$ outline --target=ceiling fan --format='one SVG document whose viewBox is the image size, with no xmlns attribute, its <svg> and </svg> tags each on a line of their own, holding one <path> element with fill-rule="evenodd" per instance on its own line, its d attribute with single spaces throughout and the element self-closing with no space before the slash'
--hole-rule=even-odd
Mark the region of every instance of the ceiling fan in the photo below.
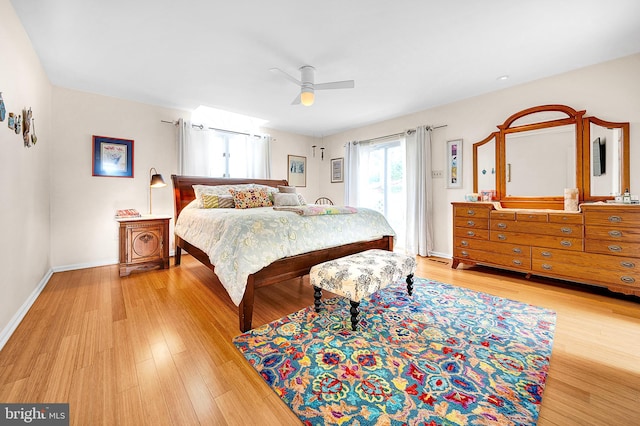
<svg viewBox="0 0 640 426">
<path fill-rule="evenodd" d="M 315 68 L 308 65 L 306 65 L 299 68 L 301 75 L 301 79 L 299 80 L 278 68 L 271 68 L 270 71 L 280 73 L 286 78 L 301 87 L 300 94 L 293 100 L 292 105 L 301 104 L 305 106 L 311 106 L 314 102 L 315 95 L 314 94 L 315 90 L 341 89 L 348 88 L 354 88 L 355 86 L 354 80 L 349 80 L 315 84 L 314 81 L 314 74 Z"/>
</svg>

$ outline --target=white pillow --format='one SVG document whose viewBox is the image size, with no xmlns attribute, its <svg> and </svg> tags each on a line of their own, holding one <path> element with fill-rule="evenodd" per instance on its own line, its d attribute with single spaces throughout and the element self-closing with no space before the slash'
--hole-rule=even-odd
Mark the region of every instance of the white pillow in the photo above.
<svg viewBox="0 0 640 426">
<path fill-rule="evenodd" d="M 274 201 L 274 206 L 299 206 L 300 204 L 298 194 L 294 193 L 273 193 Z"/>
</svg>

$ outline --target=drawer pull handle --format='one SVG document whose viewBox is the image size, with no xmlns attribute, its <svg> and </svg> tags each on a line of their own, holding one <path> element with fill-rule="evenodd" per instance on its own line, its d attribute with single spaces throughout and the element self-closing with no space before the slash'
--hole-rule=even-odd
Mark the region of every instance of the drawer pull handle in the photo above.
<svg viewBox="0 0 640 426">
<path fill-rule="evenodd" d="M 470 256 L 469 255 L 467 251 L 463 251 L 461 252 L 462 256 L 466 257 Z"/>
<path fill-rule="evenodd" d="M 514 253 L 518 253 L 518 254 L 522 253 L 522 250 L 521 249 L 516 247 L 517 248 L 513 248 L 512 250 Z"/>
<path fill-rule="evenodd" d="M 522 265 L 522 262 L 519 260 L 515 259 L 511 262 L 513 262 L 513 264 L 520 266 Z"/>
<path fill-rule="evenodd" d="M 467 247 L 469 245 L 468 241 L 464 240 L 462 240 L 460 244 L 462 245 L 460 246 Z"/>
<path fill-rule="evenodd" d="M 632 262 L 627 261 L 623 261 L 619 263 L 622 267 L 629 268 L 635 268 L 635 264 Z"/>
<path fill-rule="evenodd" d="M 508 226 L 504 223 L 499 223 L 498 222 L 497 227 L 501 229 L 506 229 L 507 227 Z"/>
<path fill-rule="evenodd" d="M 619 216 L 615 216 L 615 215 L 613 216 L 609 216 L 608 218 L 609 222 L 618 223 L 622 222 L 622 218 Z"/>
<path fill-rule="evenodd" d="M 542 268 L 546 270 L 550 270 L 552 269 L 552 265 L 546 264 L 542 264 Z"/>
<path fill-rule="evenodd" d="M 475 236 L 475 233 L 472 231 L 467 231 L 467 235 L 470 236 Z"/>
<path fill-rule="evenodd" d="M 472 226 L 476 225 L 475 224 L 475 222 L 470 220 L 468 222 L 467 220 L 467 225 Z"/>
<path fill-rule="evenodd" d="M 471 216 L 475 215 L 475 211 L 471 209 L 469 209 L 468 211 L 467 209 L 467 214 Z"/>
<path fill-rule="evenodd" d="M 623 276 L 620 278 L 624 283 L 631 284 L 635 283 L 635 279 L 633 277 L 627 276 Z"/>
<path fill-rule="evenodd" d="M 508 238 L 503 234 L 498 234 L 498 239 L 501 240 L 505 240 Z"/>
<path fill-rule="evenodd" d="M 620 237 L 622 236 L 622 232 L 617 230 L 612 230 L 608 232 L 609 236 L 614 237 Z"/>
<path fill-rule="evenodd" d="M 547 251 L 543 251 L 542 253 L 541 251 L 541 255 L 544 257 L 551 257 L 552 255 L 552 253 Z"/>
<path fill-rule="evenodd" d="M 609 245 L 608 248 L 610 251 L 615 252 L 620 252 L 622 251 L 622 247 L 617 245 Z"/>
<path fill-rule="evenodd" d="M 566 240 L 562 240 L 560 243 L 562 246 L 567 247 L 571 247 L 572 245 L 571 241 Z"/>
<path fill-rule="evenodd" d="M 561 230 L 562 233 L 566 234 L 570 234 L 572 233 L 572 229 L 568 227 L 562 227 Z"/>
</svg>

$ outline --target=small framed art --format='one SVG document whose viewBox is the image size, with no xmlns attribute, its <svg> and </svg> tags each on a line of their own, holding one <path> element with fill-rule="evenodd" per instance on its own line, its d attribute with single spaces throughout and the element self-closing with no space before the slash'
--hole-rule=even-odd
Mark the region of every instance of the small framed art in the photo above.
<svg viewBox="0 0 640 426">
<path fill-rule="evenodd" d="M 447 141 L 447 183 L 447 188 L 462 188 L 462 139 L 457 140 Z"/>
<path fill-rule="evenodd" d="M 288 155 L 288 182 L 290 186 L 302 187 L 306 187 L 306 157 L 302 156 Z"/>
<path fill-rule="evenodd" d="M 92 176 L 123 177 L 133 178 L 133 158 L 134 154 L 133 147 L 134 140 L 120 139 L 93 135 L 93 146 L 92 151 L 93 163 Z"/>
<path fill-rule="evenodd" d="M 336 158 L 331 160 L 331 183 L 336 183 L 343 182 L 343 181 L 344 158 Z"/>
</svg>

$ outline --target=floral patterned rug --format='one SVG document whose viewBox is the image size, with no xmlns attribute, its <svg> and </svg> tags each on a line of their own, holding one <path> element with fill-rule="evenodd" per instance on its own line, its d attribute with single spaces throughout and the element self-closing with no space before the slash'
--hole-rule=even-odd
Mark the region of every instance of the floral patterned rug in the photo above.
<svg viewBox="0 0 640 426">
<path fill-rule="evenodd" d="M 317 315 L 312 306 L 236 337 L 233 343 L 268 384 L 306 425 L 348 424 L 353 425 L 536 425 L 549 365 L 556 315 L 553 311 L 421 278 L 415 278 L 413 297 L 407 296 L 405 282 L 401 280 L 361 302 L 358 330 L 354 333 L 350 328 L 349 301 L 343 298 L 327 299 L 323 310 Z"/>
</svg>

